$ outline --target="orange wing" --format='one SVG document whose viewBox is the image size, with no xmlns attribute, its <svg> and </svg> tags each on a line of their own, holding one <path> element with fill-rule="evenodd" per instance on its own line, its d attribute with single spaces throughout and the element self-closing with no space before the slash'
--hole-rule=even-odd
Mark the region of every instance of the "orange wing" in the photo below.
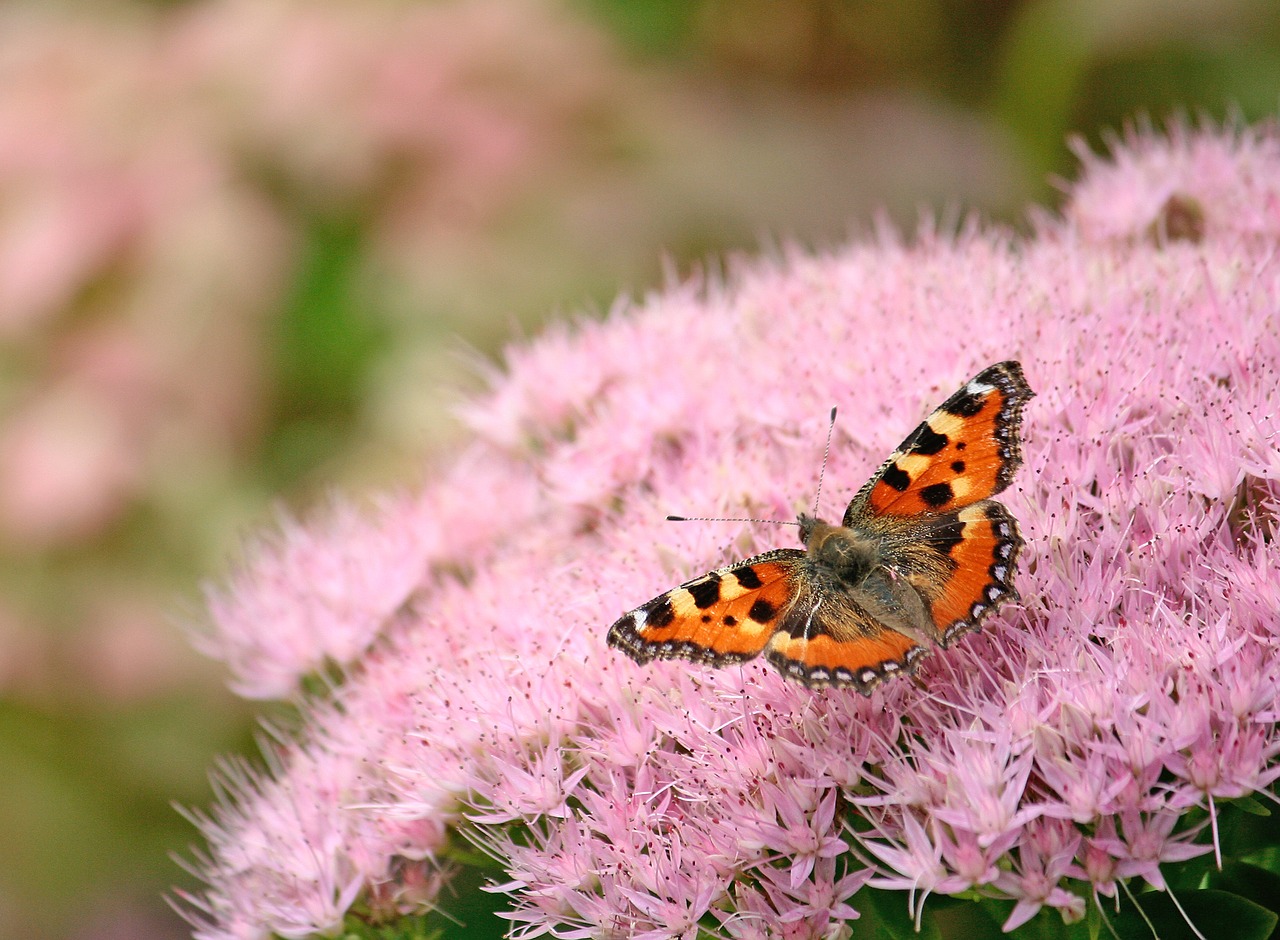
<svg viewBox="0 0 1280 940">
<path fill-rule="evenodd" d="M 1018 554 L 1023 544 L 1014 519 L 1003 505 L 994 501 L 984 501 L 960 510 L 953 515 L 960 528 L 958 536 L 946 546 L 946 553 L 955 564 L 947 578 L 939 583 L 930 603 L 931 615 L 940 633 L 939 644 L 945 647 L 960 634 L 978 629 L 983 619 L 1001 603 L 1019 598 L 1012 579 Z"/>
<path fill-rule="evenodd" d="M 870 515 L 908 516 L 960 509 L 1005 490 L 1021 463 L 1020 428 L 1023 405 L 1033 396 L 1018 362 L 1008 361 L 986 368 L 950 397 L 907 437 L 851 502 L 843 520 L 847 527 Z"/>
<path fill-rule="evenodd" d="M 844 631 L 838 629 L 807 636 L 780 630 L 769 641 L 766 656 L 784 675 L 811 687 L 850 686 L 865 694 L 881 682 L 896 675 L 912 673 L 926 650 L 907 636 L 885 627 L 867 615 L 866 620 L 855 625 L 846 623 Z M 843 639 L 838 633 L 851 634 Z"/>
<path fill-rule="evenodd" d="M 759 656 L 788 612 L 799 590 L 798 563 L 806 553 L 795 549 L 778 549 L 697 578 L 661 595 L 622 616 L 609 630 L 607 641 L 642 665 L 656 658 L 683 658 L 719 666 Z"/>
</svg>

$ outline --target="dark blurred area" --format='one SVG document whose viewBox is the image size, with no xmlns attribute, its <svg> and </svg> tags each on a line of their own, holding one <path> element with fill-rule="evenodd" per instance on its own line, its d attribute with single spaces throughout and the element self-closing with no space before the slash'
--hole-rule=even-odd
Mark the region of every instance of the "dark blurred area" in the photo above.
<svg viewBox="0 0 1280 940">
<path fill-rule="evenodd" d="M 1055 203 L 1054 178 L 1073 174 L 1069 134 L 1098 147 L 1134 120 L 1268 120 L 1280 101 L 1280 20 L 1273 0 L 1033 0 L 858 2 L 831 0 L 547 0 L 98 2 L 10 3 L 0 9 L 0 858 L 0 936 L 102 940 L 186 936 L 162 894 L 194 881 L 174 863 L 199 837 L 172 806 L 209 804 L 208 770 L 220 752 L 253 753 L 253 716 L 283 706 L 240 702 L 225 691 L 220 668 L 193 653 L 181 629 L 200 622 L 201 583 L 232 564 L 242 535 L 269 524 L 279 504 L 305 515 L 335 486 L 356 492 L 412 483 L 458 439 L 449 409 L 479 386 L 477 365 L 553 316 L 603 316 L 618 296 L 640 296 L 682 276 L 723 273 L 726 257 L 835 246 L 888 220 L 910 233 L 922 218 L 953 225 L 966 214 L 1021 227 L 1028 202 Z"/>
</svg>

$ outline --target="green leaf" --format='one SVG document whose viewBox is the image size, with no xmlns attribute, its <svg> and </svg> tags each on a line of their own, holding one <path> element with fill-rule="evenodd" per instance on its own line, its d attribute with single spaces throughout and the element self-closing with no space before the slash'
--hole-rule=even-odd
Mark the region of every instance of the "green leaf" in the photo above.
<svg viewBox="0 0 1280 940">
<path fill-rule="evenodd" d="M 1280 915 L 1280 875 L 1261 867 L 1243 862 L 1233 862 L 1225 865 L 1222 871 L 1213 873 L 1210 877 L 1210 885 L 1215 888 L 1231 892 Z M 1274 930 L 1272 936 L 1277 935 Z"/>
<path fill-rule="evenodd" d="M 1248 800 L 1234 800 L 1218 808 L 1218 821 L 1219 837 L 1224 857 L 1237 857 L 1280 846 L 1280 814 L 1259 812 L 1253 802 Z"/>
<path fill-rule="evenodd" d="M 1250 795 L 1237 798 L 1230 801 L 1229 805 L 1252 815 L 1264 817 L 1268 817 L 1272 815 L 1270 808 L 1256 798 Z"/>
<path fill-rule="evenodd" d="M 925 901 L 919 934 L 908 908 L 907 892 L 862 888 L 853 901 L 863 916 L 851 924 L 852 932 L 850 940 L 942 940 L 946 938 L 963 938 L 967 940 L 1006 940 L 1000 928 L 1001 919 L 993 919 L 995 913 L 989 902 L 977 898 L 931 895 Z"/>
<path fill-rule="evenodd" d="M 1280 874 L 1280 846 L 1273 846 L 1251 853 L 1244 858 L 1238 860 L 1276 874 Z"/>
<path fill-rule="evenodd" d="M 1280 919 L 1275 913 L 1236 894 L 1223 890 L 1207 889 L 1177 893 L 1177 904 L 1168 892 L 1148 892 L 1126 900 L 1120 913 L 1107 918 L 1117 940 L 1191 940 L 1225 938 L 1232 940 L 1268 940 Z"/>
<path fill-rule="evenodd" d="M 1206 887 L 1208 876 L 1217 870 L 1215 854 L 1209 852 L 1162 868 L 1162 873 L 1168 886 L 1176 893 L 1196 891 Z"/>
<path fill-rule="evenodd" d="M 426 916 L 425 925 L 434 929 L 442 939 L 461 938 L 468 940 L 499 940 L 506 935 L 512 924 L 497 913 L 509 908 L 511 899 L 503 893 L 483 890 L 491 880 L 491 872 L 479 868 L 463 867 L 452 878 L 449 886 L 438 900 L 439 910 Z"/>
<path fill-rule="evenodd" d="M 864 927 L 874 925 L 872 933 L 859 932 L 854 935 L 872 936 L 886 940 L 941 940 L 941 936 L 934 918 L 927 914 L 922 920 L 921 931 L 917 934 L 913 918 L 908 908 L 909 895 L 905 892 L 880 890 L 863 887 L 855 897 L 854 904 L 862 913 L 861 923 Z"/>
<path fill-rule="evenodd" d="M 1086 917 L 1073 923 L 1066 922 L 1061 911 L 1048 907 L 1043 907 L 1028 921 L 1007 934 L 1000 933 L 1001 938 L 1011 938 L 1015 940 L 1093 940 L 1100 935 L 1108 938 L 1095 906 L 1089 905 L 1086 909 Z M 1003 925 L 1015 908 L 1015 901 L 990 899 L 982 902 L 997 924 Z"/>
<path fill-rule="evenodd" d="M 392 924 L 372 925 L 349 921 L 340 937 L 340 940 L 439 940 L 441 935 L 439 931 L 428 928 L 421 917 L 406 917 Z"/>
</svg>

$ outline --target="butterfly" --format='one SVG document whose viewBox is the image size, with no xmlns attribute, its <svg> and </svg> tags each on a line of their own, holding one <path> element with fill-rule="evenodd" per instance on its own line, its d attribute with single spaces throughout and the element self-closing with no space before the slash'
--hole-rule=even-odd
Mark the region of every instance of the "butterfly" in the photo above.
<svg viewBox="0 0 1280 940">
<path fill-rule="evenodd" d="M 797 517 L 803 549 L 779 548 L 716 570 L 674 588 L 623 615 L 609 629 L 607 641 L 642 665 L 656 659 L 682 658 L 719 667 L 763 656 L 785 676 L 811 687 L 852 687 L 865 694 L 890 677 L 912 673 L 931 646 L 946 647 L 962 634 L 976 629 L 998 606 L 1019 596 L 1012 581 L 1022 542 L 1015 517 L 992 496 L 1008 488 L 1021 462 L 1020 430 L 1023 407 L 1033 394 L 1017 361 L 1005 361 L 984 369 L 947 399 L 910 434 L 852 499 L 838 527 L 806 513 Z"/>
</svg>

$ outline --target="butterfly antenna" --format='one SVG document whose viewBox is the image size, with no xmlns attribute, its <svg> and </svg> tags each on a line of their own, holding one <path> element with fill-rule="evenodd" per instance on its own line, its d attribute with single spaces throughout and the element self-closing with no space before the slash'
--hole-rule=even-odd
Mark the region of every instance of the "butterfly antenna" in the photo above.
<svg viewBox="0 0 1280 940">
<path fill-rule="evenodd" d="M 733 517 L 687 517 L 676 515 L 668 515 L 665 520 L 676 522 L 693 522 L 697 521 L 758 523 L 784 525 L 799 525 L 798 521 Z"/>
<path fill-rule="evenodd" d="M 736 522 L 799 526 L 800 522 L 784 520 L 734 517 L 688 517 L 677 515 L 668 515 L 665 520 L 676 522 Z M 830 449 L 837 410 L 834 406 L 831 410 L 828 431 L 815 499 L 814 515 L 816 516 L 820 499 L 823 479 Z"/>
<path fill-rule="evenodd" d="M 815 499 L 813 515 L 817 517 L 820 504 L 820 499 L 823 481 L 828 458 L 837 411 L 836 406 L 831 409 L 828 432 L 819 477 Z"/>
</svg>

